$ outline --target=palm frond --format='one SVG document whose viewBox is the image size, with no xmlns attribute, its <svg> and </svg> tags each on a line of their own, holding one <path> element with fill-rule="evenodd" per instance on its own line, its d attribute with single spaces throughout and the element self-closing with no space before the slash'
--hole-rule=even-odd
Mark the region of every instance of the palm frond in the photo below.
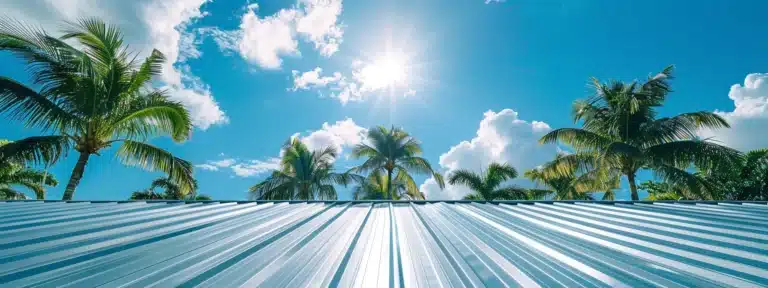
<svg viewBox="0 0 768 288">
<path fill-rule="evenodd" d="M 11 142 L 0 140 L 0 163 L 8 161 L 12 161 L 21 163 L 28 162 L 35 164 L 40 164 L 45 163 L 52 164 L 65 155 L 70 148 L 70 139 L 65 136 L 34 136 Z"/>
<path fill-rule="evenodd" d="M 688 193 L 694 195 L 700 199 L 719 199 L 720 197 L 717 192 L 713 188 L 711 184 L 701 177 L 679 168 L 669 165 L 659 165 L 654 168 L 654 173 L 656 177 L 663 180 L 663 181 L 679 187 L 686 187 Z"/>
<path fill-rule="evenodd" d="M 65 110 L 58 102 L 51 99 L 12 79 L 6 77 L 0 76 L 0 113 L 6 114 L 10 119 L 15 120 L 24 121 L 28 127 L 38 127 L 45 130 L 77 126 L 78 120 L 71 115 L 70 111 Z"/>
<path fill-rule="evenodd" d="M 403 158 L 397 161 L 398 165 L 399 165 L 410 171 L 414 172 L 418 174 L 433 174 L 434 172 L 429 162 L 425 159 L 420 157 L 413 156 L 411 157 Z"/>
<path fill-rule="evenodd" d="M 413 178 L 409 174 L 407 170 L 402 168 L 397 169 L 396 175 L 392 183 L 388 183 L 392 188 L 393 193 L 397 192 L 398 189 L 395 189 L 395 186 L 399 185 L 403 185 L 404 190 L 405 194 L 409 195 L 411 199 L 423 199 L 420 191 L 418 186 Z"/>
<path fill-rule="evenodd" d="M 131 77 L 130 86 L 126 92 L 126 93 L 133 94 L 138 92 L 140 88 L 148 85 L 153 76 L 157 76 L 161 74 L 163 65 L 166 60 L 165 56 L 159 51 L 154 49 L 141 65 L 139 69 L 133 73 Z"/>
<path fill-rule="evenodd" d="M 174 156 L 167 151 L 149 144 L 125 139 L 116 154 L 124 164 L 131 166 L 137 166 L 152 171 L 160 171 L 166 173 L 172 181 L 179 183 L 182 189 L 190 191 L 194 189 L 196 184 L 192 175 L 193 168 L 190 162 Z"/>
<path fill-rule="evenodd" d="M 107 126 L 113 130 L 104 134 L 114 134 L 118 137 L 124 136 L 133 139 L 146 139 L 152 136 L 156 136 L 160 133 L 170 135 L 172 139 L 178 142 L 186 140 L 189 136 L 192 130 L 192 124 L 188 110 L 182 104 L 178 102 L 168 100 L 162 91 L 156 91 L 146 96 L 134 99 L 129 105 L 129 109 L 117 116 L 112 124 Z"/>
<path fill-rule="evenodd" d="M 505 187 L 492 191 L 493 196 L 493 200 L 531 200 L 533 195 L 529 195 L 529 191 L 523 188 L 515 186 L 508 186 L 510 187 Z"/>
<path fill-rule="evenodd" d="M 575 128 L 561 128 L 551 131 L 542 137 L 539 141 L 542 144 L 547 144 L 559 142 L 570 145 L 578 151 L 593 149 L 601 149 L 613 143 L 611 140 L 596 133 L 581 129 Z"/>
<path fill-rule="evenodd" d="M 482 177 L 480 175 L 468 170 L 460 169 L 451 173 L 448 178 L 448 183 L 452 185 L 463 185 L 468 187 L 474 191 L 482 191 L 486 190 Z"/>
<path fill-rule="evenodd" d="M 683 141 L 676 141 L 657 145 L 647 148 L 647 154 L 652 165 L 661 164 L 668 165 L 680 168 L 686 168 L 692 164 L 703 169 L 713 169 L 717 167 L 728 167 L 741 160 L 741 153 L 734 149 L 704 140 L 685 140 Z"/>
<path fill-rule="evenodd" d="M 486 182 L 486 187 L 495 187 L 499 185 L 505 181 L 516 178 L 518 174 L 517 170 L 512 166 L 505 163 L 504 164 L 496 163 L 491 163 L 488 167 L 484 177 Z"/>
<path fill-rule="evenodd" d="M 0 187 L 0 200 L 22 200 L 27 199 L 26 195 L 23 193 L 10 187 Z"/>
</svg>

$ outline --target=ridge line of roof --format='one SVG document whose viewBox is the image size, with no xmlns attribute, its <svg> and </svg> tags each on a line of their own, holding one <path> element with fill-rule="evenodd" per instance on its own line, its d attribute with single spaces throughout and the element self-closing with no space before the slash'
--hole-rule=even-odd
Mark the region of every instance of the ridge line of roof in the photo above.
<svg viewBox="0 0 768 288">
<path fill-rule="evenodd" d="M 31 202 L 54 203 L 132 203 L 136 202 L 157 203 L 260 203 L 412 203 L 416 204 L 439 203 L 480 203 L 503 204 L 533 204 L 540 203 L 544 204 L 565 203 L 569 204 L 582 203 L 609 204 L 644 204 L 663 203 L 696 204 L 763 204 L 768 205 L 768 201 L 746 201 L 724 200 L 641 200 L 634 201 L 630 200 L 526 200 L 496 200 L 492 201 L 476 200 L 43 200 L 30 199 L 26 200 L 2 200 L 0 203 L 5 202 Z"/>
</svg>

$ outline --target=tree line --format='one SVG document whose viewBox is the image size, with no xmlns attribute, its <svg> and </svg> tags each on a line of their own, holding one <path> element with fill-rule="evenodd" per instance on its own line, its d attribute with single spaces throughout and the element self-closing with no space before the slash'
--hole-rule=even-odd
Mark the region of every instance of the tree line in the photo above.
<svg viewBox="0 0 768 288">
<path fill-rule="evenodd" d="M 153 88 L 152 80 L 160 74 L 166 57 L 157 49 L 141 60 L 125 43 L 120 29 L 97 19 L 85 19 L 65 25 L 62 36 L 54 37 L 43 30 L 31 28 L 4 18 L 0 22 L 0 51 L 12 54 L 24 62 L 31 77 L 31 86 L 0 75 L 0 114 L 26 127 L 40 130 L 44 135 L 11 141 L 0 139 L 0 199 L 27 199 L 20 186 L 31 191 L 37 199 L 45 199 L 46 187 L 58 186 L 58 182 L 46 169 L 72 153 L 78 156 L 61 199 L 72 200 L 89 160 L 114 146 L 119 160 L 125 165 L 163 172 L 166 176 L 154 180 L 148 189 L 132 193 L 131 199 L 210 200 L 210 196 L 198 195 L 192 163 L 148 142 L 153 138 L 166 136 L 177 142 L 189 140 L 193 127 L 189 112 L 180 102 L 169 99 L 167 91 Z M 696 135 L 700 129 L 729 129 L 727 121 L 713 112 L 701 111 L 661 118 L 658 111 L 672 91 L 673 67 L 669 66 L 643 81 L 602 81 L 592 78 L 593 95 L 573 102 L 572 119 L 580 128 L 557 128 L 541 137 L 540 144 L 560 144 L 569 151 L 532 170 L 524 171 L 523 176 L 535 183 L 534 189 L 508 184 L 520 173 L 507 163 L 491 163 L 479 173 L 460 168 L 446 177 L 449 184 L 465 186 L 473 192 L 464 198 L 472 200 L 591 199 L 613 200 L 623 177 L 628 183 L 632 200 L 639 200 L 638 190 L 648 191 L 650 200 L 701 199 L 768 200 L 768 150 L 741 152 Z M 412 176 L 424 175 L 434 178 L 441 189 L 445 187 L 445 180 L 422 155 L 421 143 L 401 128 L 380 126 L 369 129 L 365 141 L 352 149 L 351 156 L 363 163 L 346 171 L 338 171 L 333 167 L 339 152 L 333 146 L 311 150 L 297 138 L 288 139 L 283 146 L 280 167 L 249 189 L 249 198 L 268 200 L 338 199 L 337 186 L 352 186 L 354 199 L 426 199 Z M 637 184 L 639 171 L 651 171 L 656 179 Z M 45 166 L 43 171 L 33 167 Z"/>
</svg>

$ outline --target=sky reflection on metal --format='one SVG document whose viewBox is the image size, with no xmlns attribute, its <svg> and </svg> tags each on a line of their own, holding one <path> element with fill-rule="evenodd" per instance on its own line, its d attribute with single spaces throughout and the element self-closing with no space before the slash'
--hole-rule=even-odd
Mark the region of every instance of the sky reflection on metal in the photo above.
<svg viewBox="0 0 768 288">
<path fill-rule="evenodd" d="M 510 287 L 710 287 L 714 286 L 757 287 L 768 285 L 768 204 L 762 203 L 558 202 L 485 203 L 475 202 L 123 202 L 0 202 L 0 287 L 177 287 L 232 287 L 236 286 L 291 287 Z"/>
</svg>

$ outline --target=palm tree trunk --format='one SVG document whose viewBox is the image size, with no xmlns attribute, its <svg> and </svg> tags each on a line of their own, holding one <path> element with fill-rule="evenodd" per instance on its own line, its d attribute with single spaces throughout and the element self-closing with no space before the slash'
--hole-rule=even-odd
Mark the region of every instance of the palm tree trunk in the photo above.
<svg viewBox="0 0 768 288">
<path fill-rule="evenodd" d="M 75 190 L 79 183 L 83 175 L 84 170 L 89 158 L 90 154 L 84 152 L 80 152 L 80 155 L 71 175 L 70 179 L 66 187 L 62 200 L 72 200 Z"/>
<path fill-rule="evenodd" d="M 628 173 L 627 176 L 628 181 L 630 186 L 631 194 L 631 200 L 635 201 L 639 200 L 638 192 L 637 191 L 637 187 L 635 181 L 635 173 Z"/>
<path fill-rule="evenodd" d="M 391 169 L 387 169 L 388 175 L 387 181 L 388 179 L 387 186 L 388 196 L 387 196 L 389 200 L 393 200 L 392 189 L 392 175 L 393 171 Z"/>
</svg>

